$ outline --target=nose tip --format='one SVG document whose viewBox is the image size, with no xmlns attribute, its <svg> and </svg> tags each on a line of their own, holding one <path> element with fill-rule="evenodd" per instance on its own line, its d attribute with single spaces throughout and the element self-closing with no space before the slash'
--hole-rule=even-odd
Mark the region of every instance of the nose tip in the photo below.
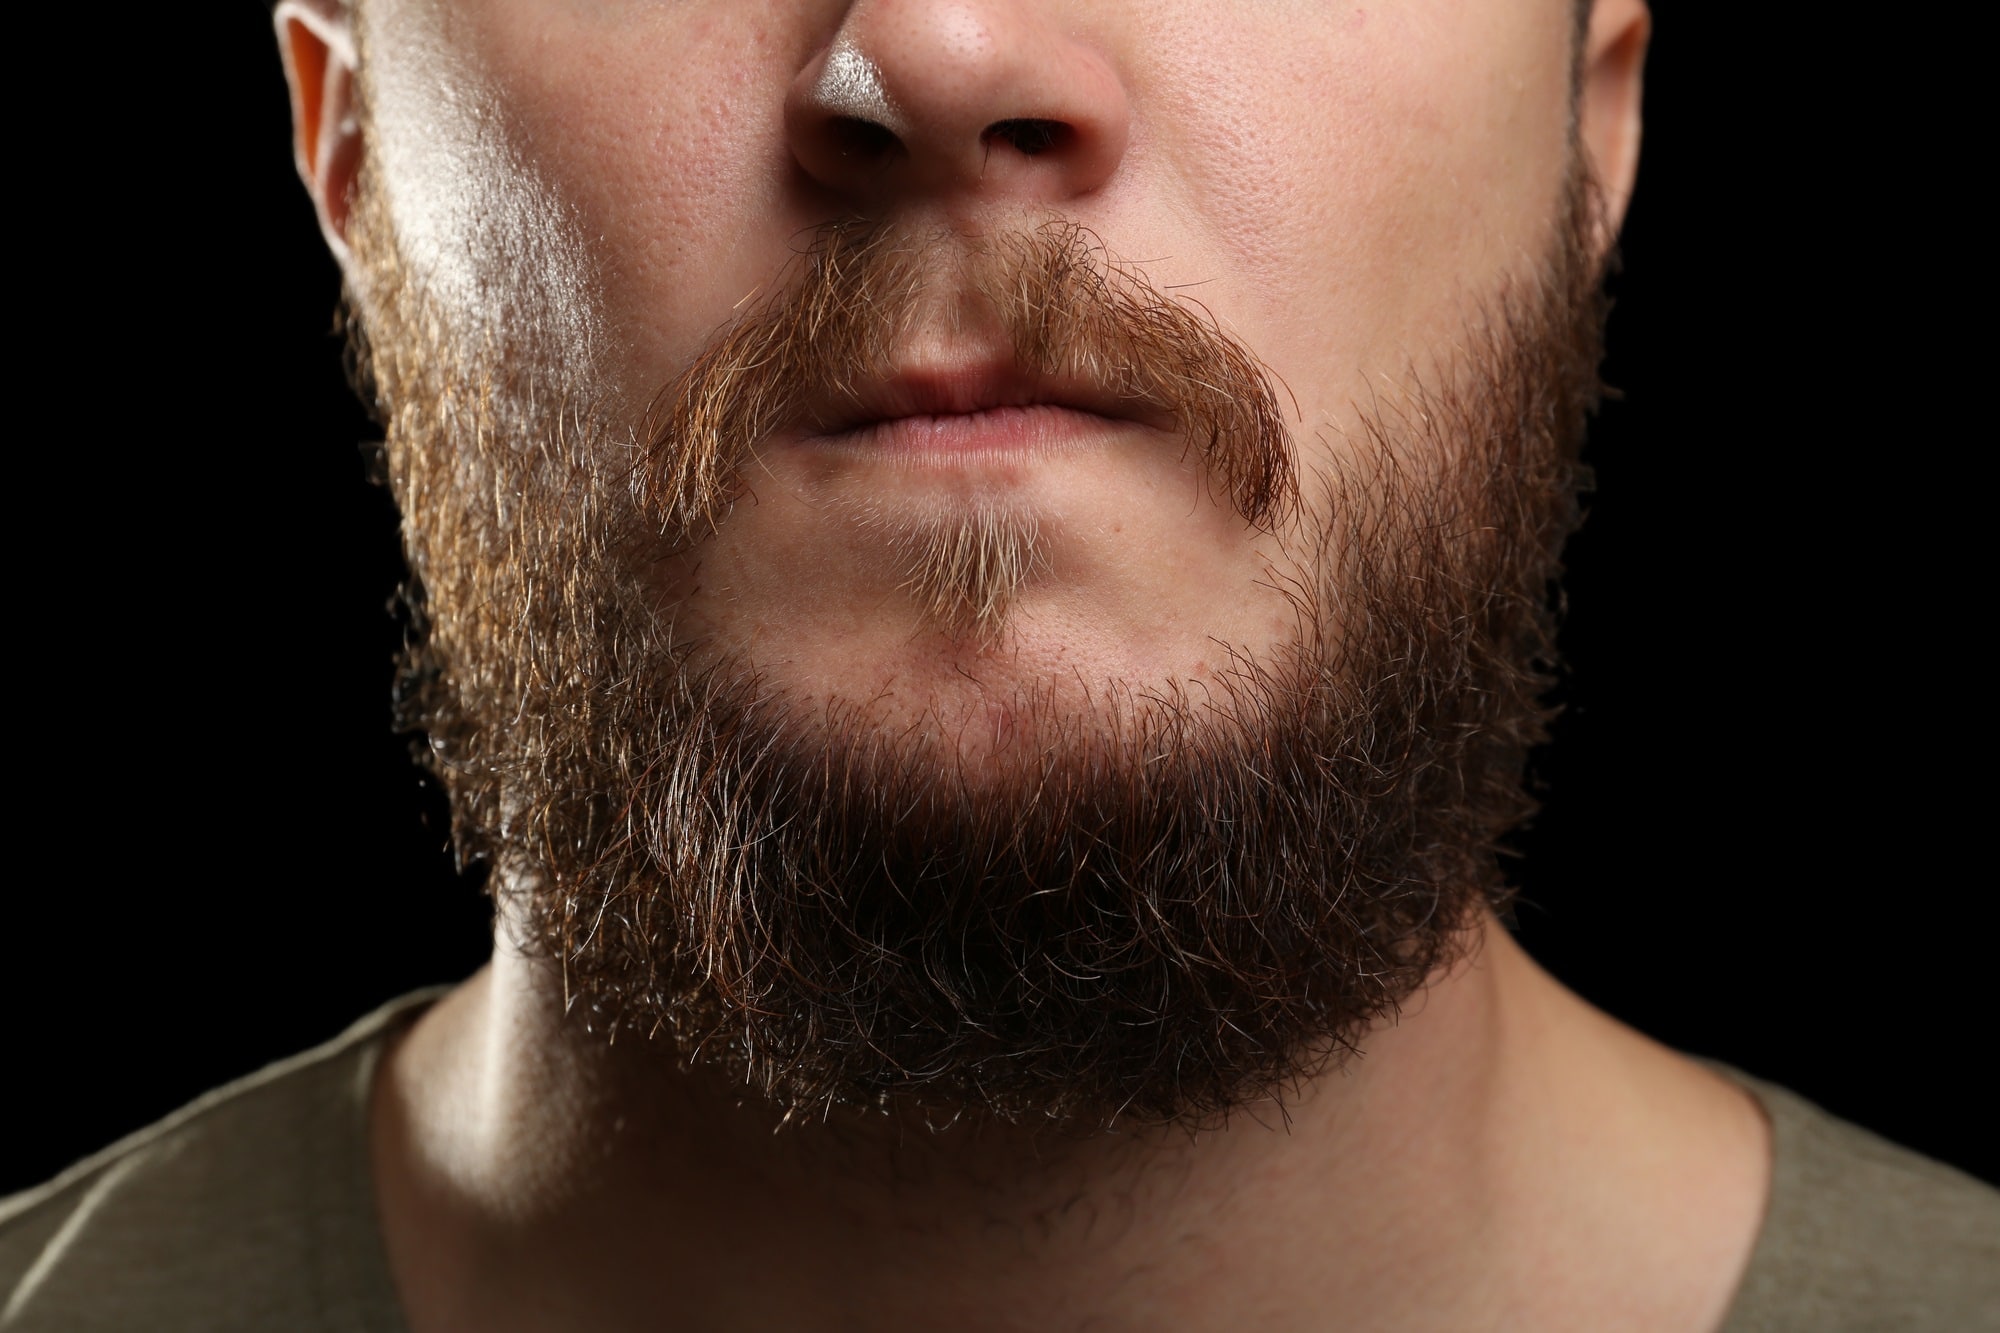
<svg viewBox="0 0 2000 1333">
<path fill-rule="evenodd" d="M 813 180 L 857 206 L 882 205 L 901 195 L 1008 195 L 1038 203 L 1059 203 L 1097 188 L 1117 172 L 1130 131 L 1125 89 L 1102 55 L 1052 26 L 1032 3 L 938 3 L 921 0 L 863 0 L 850 8 L 830 45 L 802 69 L 787 94 L 786 127 L 794 157 Z"/>
</svg>

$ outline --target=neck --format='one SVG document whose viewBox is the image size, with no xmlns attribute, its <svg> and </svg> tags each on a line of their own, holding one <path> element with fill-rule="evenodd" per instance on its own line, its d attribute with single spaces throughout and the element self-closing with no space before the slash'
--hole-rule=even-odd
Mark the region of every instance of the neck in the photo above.
<svg viewBox="0 0 2000 1333">
<path fill-rule="evenodd" d="M 1321 1072 L 1283 1102 L 1246 1106 L 1217 1129 L 1078 1134 L 967 1119 L 938 1129 L 911 1117 L 851 1115 L 791 1124 L 712 1073 L 679 1071 L 659 1046 L 626 1038 L 608 1045 L 565 1018 L 543 967 L 506 953 L 424 1019 L 391 1057 L 376 1096 L 376 1163 L 387 1244 L 413 1327 L 652 1327 L 665 1309 L 690 1328 L 1241 1327 L 1246 1310 L 1306 1308 L 1344 1312 L 1356 1327 L 1434 1326 L 1441 1312 L 1485 1309 L 1539 1266 L 1527 1249 L 1560 1243 L 1570 1217 L 1593 1217 L 1606 1172 L 1573 1159 L 1578 1105 L 1598 1140 L 1636 1143 L 1658 1129 L 1657 1091 L 1577 1097 L 1614 1067 L 1662 1081 L 1652 1049 L 1578 1004 L 1539 973 L 1497 925 L 1484 921 L 1471 952 L 1362 1043 L 1360 1055 Z"/>
</svg>

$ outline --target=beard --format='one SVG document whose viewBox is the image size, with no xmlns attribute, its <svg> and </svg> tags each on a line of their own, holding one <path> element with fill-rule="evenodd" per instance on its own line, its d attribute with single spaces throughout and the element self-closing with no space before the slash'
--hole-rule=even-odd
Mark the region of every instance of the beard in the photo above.
<svg viewBox="0 0 2000 1333">
<path fill-rule="evenodd" d="M 1603 308 L 1588 249 L 1594 197 L 1578 174 L 1542 268 L 1481 302 L 1448 356 L 1410 367 L 1408 391 L 1361 414 L 1334 462 L 1305 477 L 1275 394 L 1254 355 L 1065 224 L 1005 235 L 978 247 L 850 226 L 827 227 L 778 296 L 721 332 L 644 413 L 621 412 L 575 363 L 577 329 L 558 320 L 474 320 L 426 286 L 400 248 L 379 190 L 365 182 L 354 221 L 360 361 L 387 432 L 386 457 L 413 574 L 399 705 L 450 797 L 460 857 L 491 864 L 507 944 L 539 958 L 592 1032 L 658 1038 L 686 1065 L 718 1067 L 792 1114 L 904 1106 L 1094 1128 L 1122 1122 L 1206 1124 L 1336 1062 L 1467 947 L 1478 912 L 1506 907 L 1501 840 L 1532 811 L 1523 770 L 1546 725 L 1560 547 L 1577 521 L 1583 422 L 1596 397 Z M 656 572 L 727 523 L 745 463 L 771 431 L 878 372 L 901 332 L 973 308 L 1005 325 L 1024 368 L 1079 371 L 1171 419 L 1219 498 L 1277 541 L 1297 636 L 1259 654 L 1240 648 L 1203 690 L 1131 680 L 1019 688 L 1011 736 L 972 763 L 937 716 L 888 724 L 864 703 L 788 692 L 747 654 L 700 641 Z M 930 632 L 989 645 L 1005 641 L 1021 589 L 1048 572 L 1032 513 L 977 505 L 879 518 L 906 592 Z M 576 305 L 519 283 L 526 308 Z"/>
</svg>

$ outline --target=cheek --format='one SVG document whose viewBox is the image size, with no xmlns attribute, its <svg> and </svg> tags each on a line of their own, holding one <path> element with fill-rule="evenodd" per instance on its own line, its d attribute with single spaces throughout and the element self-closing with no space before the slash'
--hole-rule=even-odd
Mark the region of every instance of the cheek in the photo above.
<svg viewBox="0 0 2000 1333">
<path fill-rule="evenodd" d="M 458 218 L 463 223 L 439 243 L 481 256 L 485 273 L 512 272 L 533 291 L 538 275 L 518 260 L 549 248 L 548 235 L 564 235 L 587 261 L 592 299 L 606 332 L 604 375 L 614 384 L 652 383 L 662 366 L 681 364 L 745 294 L 770 277 L 770 253 L 798 223 L 786 217 L 780 187 L 788 159 L 781 112 L 787 72 L 804 59 L 750 6 L 552 5 L 498 0 L 437 17 L 428 45 L 410 42 L 401 28 L 397 45 L 415 58 L 370 60 L 386 67 L 377 82 L 401 87 L 378 99 L 411 114 L 383 116 L 382 137 L 404 144 L 389 174 L 400 182 L 413 175 L 452 179 L 483 197 L 446 208 L 434 197 L 410 200 L 398 218 Z M 407 158 L 449 158 L 412 173 Z"/>
<path fill-rule="evenodd" d="M 513 72 L 520 129 L 542 169 L 558 180 L 601 261 L 604 299 L 621 348 L 640 366 L 679 365 L 757 282 L 767 279 L 780 165 L 788 160 L 781 115 L 785 61 L 769 49 L 775 39 L 756 22 L 755 6 L 732 6 L 670 29 L 664 22 L 600 24 L 564 17 L 573 29 L 538 45 Z M 560 61 L 538 59 L 538 49 L 565 51 Z"/>
<path fill-rule="evenodd" d="M 1175 186 L 1184 216 L 1219 272 L 1174 275 L 1180 281 L 1203 279 L 1297 396 L 1309 431 L 1325 418 L 1340 420 L 1369 374 L 1396 374 L 1458 333 L 1467 306 L 1541 258 L 1551 237 L 1565 168 L 1569 87 L 1567 31 L 1554 6 L 1525 18 L 1519 6 L 1442 0 L 1328 7 L 1303 22 L 1296 6 L 1275 5 L 1211 30 L 1164 41 L 1159 49 L 1189 53 L 1163 72 L 1149 137 Z"/>
</svg>

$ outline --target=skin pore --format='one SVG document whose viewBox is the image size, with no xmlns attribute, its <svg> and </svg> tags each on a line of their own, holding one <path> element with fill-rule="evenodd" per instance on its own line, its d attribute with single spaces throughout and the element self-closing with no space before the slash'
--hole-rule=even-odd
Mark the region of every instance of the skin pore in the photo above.
<svg viewBox="0 0 2000 1333">
<path fill-rule="evenodd" d="M 1575 134 L 1615 220 L 1631 187 L 1646 17 L 1637 0 L 1602 0 L 1593 11 L 1578 82 L 1566 0 L 1487 6 L 1432 0 L 1353 8 L 1298 4 L 662 4 L 628 0 L 373 0 L 356 17 L 329 0 L 280 6 L 305 171 L 334 249 L 350 267 L 353 184 L 365 157 L 407 266 L 440 301 L 448 334 L 520 365 L 560 361 L 606 416 L 635 419 L 748 299 L 777 281 L 804 231 L 855 213 L 969 237 L 1058 215 L 1086 226 L 1163 290 L 1188 290 L 1286 386 L 1303 474 L 1346 458 L 1365 404 L 1402 402 L 1409 372 L 1445 355 L 1475 303 L 1545 254 Z M 683 1070 L 641 1039 L 607 1043 L 565 1012 L 561 974 L 507 946 L 395 1047 L 375 1090 L 373 1142 L 383 1235 L 412 1328 L 1712 1328 L 1723 1312 L 1761 1216 L 1767 1151 L 1760 1114 L 1740 1091 L 1589 1010 L 1543 975 L 1487 916 L 1463 956 L 1361 1043 L 1364 1052 L 1283 1100 L 1240 1107 L 1221 1128 L 1064 1133 L 909 1111 L 792 1124 L 711 1067 Z M 1091 446 L 1051 460 L 1007 454 L 932 471 L 795 451 L 760 454 L 748 491 L 690 557 L 663 564 L 657 595 L 700 642 L 742 655 L 793 695 L 865 706 L 882 727 L 928 717 L 976 771 L 993 709 L 1052 680 L 1156 688 L 1205 678 L 1296 633 L 1278 537 L 1244 524 L 1179 450 L 1147 447 L 1144 425 L 1089 426 Z M 875 513 L 932 504 L 962 487 L 1032 509 L 1050 568 L 1015 597 L 1004 638 L 935 634 L 868 549 L 869 525 L 823 520 L 864 494 Z M 917 329 L 902 355 L 941 374 L 977 361 L 977 336 L 947 321 Z M 368 52 L 371 134 L 355 118 L 356 49 Z"/>
</svg>

